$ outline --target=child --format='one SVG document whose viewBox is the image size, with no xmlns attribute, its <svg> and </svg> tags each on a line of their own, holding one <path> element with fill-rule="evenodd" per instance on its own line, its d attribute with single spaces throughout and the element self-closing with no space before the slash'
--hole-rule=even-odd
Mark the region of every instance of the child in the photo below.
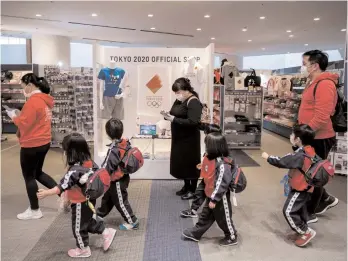
<svg viewBox="0 0 348 261">
<path fill-rule="evenodd" d="M 112 141 L 106 157 L 102 166 L 105 167 L 111 176 L 111 182 L 109 190 L 103 195 L 101 206 L 97 211 L 97 215 L 103 218 L 108 215 L 114 206 L 119 211 L 126 223 L 119 226 L 120 230 L 135 230 L 139 228 L 139 222 L 136 216 L 135 216 L 128 200 L 128 194 L 127 189 L 129 185 L 130 179 L 129 175 L 122 172 L 120 166 L 122 158 L 121 151 L 131 146 L 128 140 L 122 138 L 123 132 L 123 124 L 121 120 L 113 118 L 106 123 L 106 133 Z"/>
<path fill-rule="evenodd" d="M 289 182 L 291 190 L 283 208 L 283 213 L 286 220 L 290 226 L 298 235 L 297 239 L 295 241 L 295 246 L 302 247 L 306 245 L 315 237 L 316 233 L 313 229 L 309 228 L 307 224 L 308 219 L 308 215 L 306 203 L 310 199 L 310 195 L 313 191 L 313 187 L 309 187 L 304 176 L 299 169 L 305 171 L 311 166 L 311 160 L 306 155 L 313 157 L 315 156 L 315 149 L 309 145 L 314 141 L 315 132 L 307 125 L 303 124 L 299 125 L 298 124 L 293 127 L 293 132 L 290 137 L 290 141 L 292 145 L 299 148 L 292 154 L 288 154 L 282 158 L 270 156 L 265 152 L 262 155 L 263 158 L 267 159 L 268 163 L 276 167 L 289 169 Z"/>
<path fill-rule="evenodd" d="M 59 194 L 65 191 L 67 198 L 71 201 L 72 217 L 72 226 L 73 234 L 76 240 L 77 248 L 68 251 L 68 255 L 73 258 L 77 257 L 84 258 L 91 256 L 91 251 L 89 245 L 89 237 L 88 233 L 97 234 L 102 234 L 104 243 L 103 244 L 104 251 L 108 250 L 116 234 L 116 230 L 109 228 L 105 228 L 104 221 L 93 218 L 94 208 L 91 204 L 95 205 L 95 201 L 88 202 L 82 191 L 83 183 L 80 179 L 91 170 L 90 169 L 97 167 L 91 159 L 90 151 L 87 143 L 83 136 L 77 133 L 73 133 L 66 136 L 63 140 L 62 145 L 66 159 L 66 163 L 68 168 L 67 172 L 58 185 L 54 188 L 48 190 L 40 189 L 37 194 L 38 198 L 42 199 L 48 196 Z"/>
<path fill-rule="evenodd" d="M 206 146 L 206 158 L 211 161 L 216 161 L 216 164 L 209 164 L 214 167 L 211 169 L 202 169 L 201 173 L 205 184 L 205 192 L 206 198 L 203 209 L 198 221 L 194 227 L 183 232 L 183 236 L 188 239 L 198 242 L 202 236 L 210 227 L 216 221 L 219 227 L 223 230 L 225 237 L 218 243 L 222 246 L 236 245 L 238 243 L 237 238 L 237 233 L 234 227 L 232 219 L 232 208 L 230 200 L 230 184 L 232 181 L 231 165 L 226 160 L 229 154 L 228 147 L 225 137 L 220 133 L 214 132 L 207 135 L 205 140 Z"/>
<path fill-rule="evenodd" d="M 197 211 L 199 208 L 204 202 L 206 198 L 205 193 L 204 191 L 205 187 L 204 179 L 202 179 L 195 191 L 195 196 L 192 202 L 191 207 L 190 209 L 186 210 L 185 210 L 180 213 L 181 217 L 187 217 L 196 218 L 197 216 Z M 204 130 L 205 135 L 207 135 L 213 132 L 216 132 L 221 133 L 221 130 L 219 126 L 215 124 L 202 124 L 202 130 Z M 202 166 L 203 163 L 203 166 L 206 160 L 207 160 L 205 155 L 204 154 L 203 162 L 197 165 L 197 169 L 201 170 Z"/>
</svg>

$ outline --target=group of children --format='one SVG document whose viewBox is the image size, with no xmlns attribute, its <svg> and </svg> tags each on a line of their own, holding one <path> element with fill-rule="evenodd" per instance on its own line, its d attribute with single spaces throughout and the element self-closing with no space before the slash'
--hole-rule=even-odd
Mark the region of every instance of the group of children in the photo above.
<svg viewBox="0 0 348 261">
<path fill-rule="evenodd" d="M 134 230 L 139 228 L 139 222 L 133 211 L 129 202 L 127 190 L 130 180 L 129 175 L 122 172 L 120 168 L 121 155 L 119 147 L 129 145 L 129 141 L 123 138 L 123 123 L 117 119 L 110 119 L 105 126 L 106 132 L 112 141 L 102 166 L 107 170 L 111 177 L 111 184 L 109 189 L 103 196 L 100 208 L 94 209 L 96 202 L 87 198 L 83 190 L 89 170 L 98 169 L 92 158 L 87 142 L 80 134 L 73 133 L 65 137 L 62 144 L 66 161 L 67 172 L 60 182 L 55 188 L 47 190 L 40 189 L 37 194 L 39 200 L 51 195 L 61 195 L 65 192 L 65 197 L 71 205 L 72 215 L 72 227 L 77 247 L 68 251 L 69 257 L 88 257 L 92 254 L 89 245 L 89 233 L 102 235 L 104 251 L 108 250 L 115 237 L 116 229 L 106 228 L 103 218 L 108 215 L 115 205 L 125 221 L 125 223 L 119 226 L 119 230 Z M 218 125 L 207 125 L 204 129 L 206 134 L 205 141 L 206 151 L 202 163 L 197 165 L 201 172 L 202 179 L 196 190 L 194 199 L 190 209 L 181 212 L 181 217 L 198 217 L 197 211 L 203 204 L 203 208 L 195 227 L 183 231 L 183 237 L 198 242 L 203 235 L 212 225 L 216 221 L 225 236 L 219 243 L 223 246 L 237 245 L 237 232 L 232 221 L 232 207 L 230 198 L 231 192 L 232 173 L 236 167 L 229 157 L 229 152 L 226 140 Z M 299 169 L 304 169 L 309 167 L 311 163 L 307 156 L 315 156 L 315 151 L 310 145 L 314 138 L 314 131 L 307 125 L 295 125 L 290 140 L 293 145 L 297 147 L 296 151 L 282 158 L 270 156 L 266 153 L 261 154 L 269 163 L 277 167 L 290 169 L 289 174 L 290 185 L 292 189 L 285 203 L 283 211 L 286 220 L 290 226 L 297 234 L 295 244 L 301 247 L 307 245 L 317 232 L 307 226 L 308 216 L 306 209 L 306 203 L 309 199 L 313 188 L 309 186 Z"/>
</svg>

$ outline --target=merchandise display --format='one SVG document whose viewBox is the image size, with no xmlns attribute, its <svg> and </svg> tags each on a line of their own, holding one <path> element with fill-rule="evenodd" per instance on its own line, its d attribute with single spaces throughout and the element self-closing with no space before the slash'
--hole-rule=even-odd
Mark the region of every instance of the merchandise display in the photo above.
<svg viewBox="0 0 348 261">
<path fill-rule="evenodd" d="M 204 94 L 204 83 L 205 85 L 204 76 L 204 70 L 202 66 L 199 62 L 197 62 L 195 56 L 190 56 L 192 57 L 189 57 L 187 62 L 184 66 L 183 75 L 183 77 L 188 78 L 190 81 L 191 85 L 198 94 L 202 101 L 206 100 L 205 99 Z"/>
<path fill-rule="evenodd" d="M 238 68 L 231 62 L 225 62 L 222 68 L 222 71 L 221 76 L 223 77 L 224 81 L 225 89 L 228 90 L 235 90 L 235 83 L 236 77 L 240 76 Z"/>
<path fill-rule="evenodd" d="M 336 133 L 336 140 L 337 138 L 336 144 L 332 149 L 329 154 L 328 158 L 333 165 L 335 169 L 335 174 L 340 174 L 347 175 L 348 171 L 347 160 L 347 133 Z"/>
<path fill-rule="evenodd" d="M 221 97 L 225 97 L 223 95 L 224 86 L 222 85 L 214 85 L 213 100 L 213 123 L 220 126 L 220 128 L 222 124 L 221 115 L 222 117 L 221 108 Z"/>
</svg>

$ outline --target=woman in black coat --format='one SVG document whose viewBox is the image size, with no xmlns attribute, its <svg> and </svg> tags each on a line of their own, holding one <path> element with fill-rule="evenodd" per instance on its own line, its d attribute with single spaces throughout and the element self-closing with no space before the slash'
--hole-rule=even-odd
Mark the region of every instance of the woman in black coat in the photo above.
<svg viewBox="0 0 348 261">
<path fill-rule="evenodd" d="M 189 79 L 185 78 L 178 78 L 172 86 L 172 91 L 175 92 L 176 99 L 170 111 L 170 114 L 164 118 L 171 121 L 171 127 L 172 137 L 170 163 L 170 172 L 173 177 L 184 180 L 184 185 L 182 189 L 175 194 L 181 196 L 183 200 L 193 199 L 197 184 L 200 172 L 196 167 L 201 161 L 201 144 L 199 127 L 202 111 L 202 105 L 199 100 L 198 95 L 191 86 Z"/>
</svg>

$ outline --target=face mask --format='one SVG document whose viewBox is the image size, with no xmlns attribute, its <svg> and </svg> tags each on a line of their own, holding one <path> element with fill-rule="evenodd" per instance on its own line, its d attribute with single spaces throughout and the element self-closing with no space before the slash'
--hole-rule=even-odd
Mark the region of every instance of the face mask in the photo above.
<svg viewBox="0 0 348 261">
<path fill-rule="evenodd" d="M 306 77 L 309 77 L 310 75 L 313 71 L 311 72 L 309 72 L 308 67 L 303 65 L 302 67 L 301 65 L 301 74 Z"/>
<path fill-rule="evenodd" d="M 180 101 L 183 101 L 184 99 L 183 95 L 181 94 L 176 94 L 176 99 Z"/>
<path fill-rule="evenodd" d="M 27 87 L 28 86 L 24 87 L 23 91 L 23 95 L 27 98 L 29 98 L 30 97 L 32 93 L 30 93 L 32 92 L 28 93 L 25 91 Z"/>
</svg>

